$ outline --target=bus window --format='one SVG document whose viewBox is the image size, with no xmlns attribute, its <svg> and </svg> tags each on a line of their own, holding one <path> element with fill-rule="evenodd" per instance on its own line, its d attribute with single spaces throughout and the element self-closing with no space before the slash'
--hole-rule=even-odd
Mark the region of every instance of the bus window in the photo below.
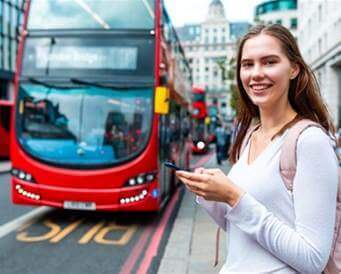
<svg viewBox="0 0 341 274">
<path fill-rule="evenodd" d="M 154 29 L 154 0 L 116 0 L 112 1 L 104 0 L 85 0 L 81 1 L 67 0 L 33 0 L 31 4 L 29 21 L 28 22 L 28 29 Z"/>
</svg>

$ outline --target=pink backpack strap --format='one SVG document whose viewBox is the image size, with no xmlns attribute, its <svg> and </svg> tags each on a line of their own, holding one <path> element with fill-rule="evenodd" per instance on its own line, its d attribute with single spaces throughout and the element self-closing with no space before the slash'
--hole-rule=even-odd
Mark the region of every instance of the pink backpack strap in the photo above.
<svg viewBox="0 0 341 274">
<path fill-rule="evenodd" d="M 259 128 L 260 124 L 255 124 L 257 125 L 250 125 L 243 140 L 240 151 L 240 155 L 239 153 L 240 156 L 245 149 L 251 137 L 253 132 L 257 129 Z"/>
<path fill-rule="evenodd" d="M 288 191 L 293 191 L 293 180 L 295 176 L 296 172 L 297 159 L 296 155 L 297 147 L 297 142 L 300 135 L 304 130 L 312 126 L 321 128 L 325 132 L 326 132 L 324 128 L 319 124 L 313 121 L 305 119 L 300 120 L 290 128 L 281 149 L 280 162 L 280 173 L 286 187 Z"/>
</svg>

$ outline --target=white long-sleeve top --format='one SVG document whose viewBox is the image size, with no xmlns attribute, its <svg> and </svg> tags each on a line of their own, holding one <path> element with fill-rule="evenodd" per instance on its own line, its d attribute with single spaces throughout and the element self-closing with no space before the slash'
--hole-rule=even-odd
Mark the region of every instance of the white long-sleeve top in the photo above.
<svg viewBox="0 0 341 274">
<path fill-rule="evenodd" d="M 247 192 L 232 209 L 228 204 L 208 201 L 198 197 L 197 202 L 202 205 L 211 216 L 227 233 L 227 259 L 219 274 L 239 273 L 321 273 L 328 261 L 332 242 L 336 211 L 336 199 L 338 179 L 338 166 L 331 140 L 320 128 L 310 127 L 304 131 L 298 139 L 297 148 L 297 169 L 292 193 L 288 192 L 280 175 L 279 169 L 280 151 L 287 132 L 272 141 L 264 151 L 249 166 L 247 160 L 250 144 L 247 145 L 239 160 L 233 166 L 228 175 L 232 181 Z"/>
</svg>

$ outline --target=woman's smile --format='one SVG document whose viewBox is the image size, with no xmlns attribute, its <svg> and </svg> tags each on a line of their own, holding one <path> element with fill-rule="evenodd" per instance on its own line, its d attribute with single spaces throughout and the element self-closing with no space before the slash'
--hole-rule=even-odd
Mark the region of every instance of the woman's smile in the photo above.
<svg viewBox="0 0 341 274">
<path fill-rule="evenodd" d="M 273 85 L 271 84 L 259 83 L 261 84 L 251 84 L 250 87 L 253 93 L 257 95 L 261 95 L 263 94 L 270 89 Z"/>
</svg>

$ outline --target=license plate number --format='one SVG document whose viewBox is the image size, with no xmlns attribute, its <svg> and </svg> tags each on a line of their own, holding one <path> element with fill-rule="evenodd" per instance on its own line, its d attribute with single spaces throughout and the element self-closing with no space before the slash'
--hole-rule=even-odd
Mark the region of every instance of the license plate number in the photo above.
<svg viewBox="0 0 341 274">
<path fill-rule="evenodd" d="M 96 204 L 93 202 L 87 202 L 69 201 L 64 201 L 64 208 L 67 209 L 85 210 L 96 210 Z"/>
</svg>

